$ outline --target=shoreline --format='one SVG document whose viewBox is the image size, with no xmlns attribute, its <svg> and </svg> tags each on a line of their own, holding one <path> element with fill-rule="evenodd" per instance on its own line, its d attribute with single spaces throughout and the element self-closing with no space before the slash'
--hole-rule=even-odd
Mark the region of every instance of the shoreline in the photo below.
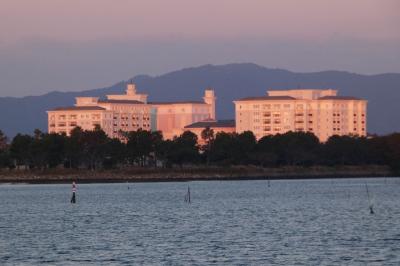
<svg viewBox="0 0 400 266">
<path fill-rule="evenodd" d="M 360 178 L 399 177 L 393 173 L 385 166 L 351 166 L 329 167 L 325 166 L 303 167 L 259 168 L 261 167 L 241 166 L 239 167 L 208 167 L 175 169 L 155 168 L 134 168 L 115 170 L 100 170 L 96 171 L 63 169 L 48 169 L 44 171 L 20 170 L 4 171 L 0 172 L 0 184 L 59 184 L 70 183 L 73 181 L 80 183 L 122 183 L 126 182 L 135 183 L 160 182 L 179 182 L 202 181 L 230 181 L 253 180 L 294 180 L 298 179 L 353 178 Z"/>
</svg>

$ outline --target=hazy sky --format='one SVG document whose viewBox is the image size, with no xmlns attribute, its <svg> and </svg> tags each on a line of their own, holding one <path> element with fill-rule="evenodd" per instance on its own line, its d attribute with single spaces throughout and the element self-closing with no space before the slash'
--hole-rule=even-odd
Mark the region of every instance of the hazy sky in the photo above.
<svg viewBox="0 0 400 266">
<path fill-rule="evenodd" d="M 90 0 L 0 0 L 0 96 L 14 96 L 37 95 L 54 90 L 82 90 L 111 85 L 139 74 L 158 75 L 172 70 L 205 64 L 223 64 L 235 62 L 252 62 L 269 67 L 275 67 L 304 72 L 334 69 L 369 74 L 388 72 L 400 72 L 400 0 L 246 0 L 120 0 L 116 1 Z"/>
</svg>

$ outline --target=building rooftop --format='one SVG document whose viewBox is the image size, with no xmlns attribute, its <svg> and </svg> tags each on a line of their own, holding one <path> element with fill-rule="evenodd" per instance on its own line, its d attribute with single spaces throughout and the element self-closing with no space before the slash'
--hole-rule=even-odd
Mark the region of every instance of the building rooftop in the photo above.
<svg viewBox="0 0 400 266">
<path fill-rule="evenodd" d="M 143 102 L 135 100 L 122 100 L 112 99 L 109 99 L 105 100 L 100 100 L 99 103 L 108 103 L 125 104 L 144 104 Z"/>
<path fill-rule="evenodd" d="M 185 126 L 185 128 L 204 128 L 208 127 L 213 128 L 232 127 L 235 127 L 235 120 L 206 120 L 198 122 Z"/>
<path fill-rule="evenodd" d="M 236 101 L 251 101 L 268 100 L 295 100 L 296 98 L 289 96 L 261 96 L 257 97 L 250 97 L 242 98 Z"/>
<path fill-rule="evenodd" d="M 318 98 L 318 100 L 363 100 L 361 99 L 356 97 L 350 96 L 326 96 Z"/>
<path fill-rule="evenodd" d="M 73 110 L 80 111 L 86 110 L 90 111 L 105 110 L 107 109 L 101 107 L 95 106 L 69 106 L 67 107 L 61 107 L 50 110 L 53 111 L 75 111 Z"/>
<path fill-rule="evenodd" d="M 201 101 L 174 101 L 172 102 L 149 102 L 149 104 L 157 105 L 161 105 L 176 104 L 205 104 L 205 102 Z"/>
</svg>

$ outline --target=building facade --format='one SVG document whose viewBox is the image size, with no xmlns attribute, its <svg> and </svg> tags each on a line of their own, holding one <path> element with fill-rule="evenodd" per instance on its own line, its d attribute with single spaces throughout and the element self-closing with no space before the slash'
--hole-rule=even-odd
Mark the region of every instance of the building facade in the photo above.
<svg viewBox="0 0 400 266">
<path fill-rule="evenodd" d="M 92 130 L 97 125 L 101 127 L 110 138 L 121 138 L 121 132 L 135 131 L 139 129 L 155 131 L 158 130 L 162 131 L 165 138 L 170 139 L 182 133 L 187 125 L 207 119 L 215 119 L 215 102 L 216 98 L 213 90 L 209 89 L 205 91 L 204 101 L 168 102 L 149 103 L 147 100 L 148 95 L 137 93 L 136 88 L 134 84 L 128 84 L 126 94 L 118 95 L 107 95 L 106 100 L 102 100 L 97 97 L 77 97 L 75 106 L 56 108 L 47 112 L 48 114 L 48 133 L 64 133 L 69 135 L 72 129 L 78 126 L 85 130 Z"/>
<path fill-rule="evenodd" d="M 209 128 L 213 130 L 214 134 L 215 135 L 221 132 L 230 133 L 234 133 L 236 130 L 235 125 L 235 121 L 233 120 L 215 120 L 211 119 L 207 120 L 198 122 L 185 126 L 185 130 L 190 131 L 196 135 L 198 139 L 198 144 L 204 146 L 205 142 L 202 138 L 201 134 L 202 132 L 205 128 Z"/>
<path fill-rule="evenodd" d="M 236 129 L 238 133 L 249 130 L 253 132 L 258 139 L 268 135 L 281 134 L 289 131 L 298 132 L 312 132 L 323 142 L 333 135 L 351 135 L 366 136 L 367 132 L 367 101 L 359 98 L 343 96 L 338 96 L 336 90 L 329 89 L 325 90 L 305 89 L 300 90 L 284 90 L 268 91 L 266 96 L 245 98 L 234 101 L 235 107 Z"/>
<path fill-rule="evenodd" d="M 191 124 L 209 119 L 215 119 L 215 106 L 216 98 L 213 90 L 207 89 L 202 101 L 169 102 L 151 102 L 150 104 L 153 106 L 156 113 L 156 128 L 163 132 L 164 138 L 171 139 L 175 136 L 182 134 L 186 126 Z"/>
</svg>

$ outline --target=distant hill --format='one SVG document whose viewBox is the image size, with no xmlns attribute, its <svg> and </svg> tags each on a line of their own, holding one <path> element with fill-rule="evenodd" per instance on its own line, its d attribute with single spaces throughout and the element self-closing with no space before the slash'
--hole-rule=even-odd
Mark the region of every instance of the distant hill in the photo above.
<svg viewBox="0 0 400 266">
<path fill-rule="evenodd" d="M 221 119 L 234 118 L 234 109 L 233 100 L 242 97 L 264 95 L 267 89 L 322 88 L 331 88 L 339 90 L 340 95 L 357 96 L 368 100 L 368 132 L 373 133 L 384 134 L 395 131 L 400 131 L 400 74 L 363 75 L 340 71 L 329 71 L 310 73 L 297 73 L 280 69 L 272 69 L 248 63 L 213 66 L 215 65 L 207 65 L 179 70 L 155 77 L 142 75 L 133 77 L 139 91 L 149 93 L 149 101 L 194 100 L 201 99 L 205 88 L 210 87 L 216 89 L 217 99 L 217 116 Z M 78 92 L 53 92 L 40 96 L 32 96 L 20 98 L 6 97 L 0 98 L 0 127 L 10 138 L 19 132 L 24 133 L 32 133 L 35 128 L 47 130 L 47 117 L 46 110 L 60 106 L 73 105 L 75 96 L 98 96 L 103 97 L 107 94 L 124 92 L 126 82 L 122 81 L 110 87 Z"/>
</svg>

